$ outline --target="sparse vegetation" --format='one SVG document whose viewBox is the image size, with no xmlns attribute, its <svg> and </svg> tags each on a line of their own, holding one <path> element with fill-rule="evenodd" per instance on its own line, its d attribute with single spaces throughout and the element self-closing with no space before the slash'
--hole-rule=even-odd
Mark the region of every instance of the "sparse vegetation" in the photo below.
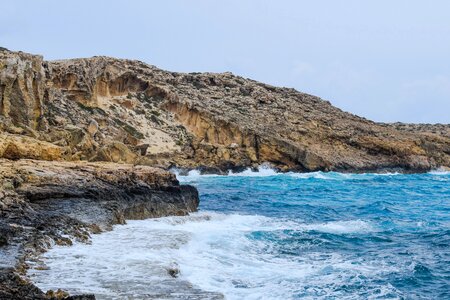
<svg viewBox="0 0 450 300">
<path fill-rule="evenodd" d="M 137 93 L 136 97 L 139 101 L 144 102 L 149 102 L 150 98 L 143 92 L 139 93 Z"/>
<path fill-rule="evenodd" d="M 156 116 L 152 114 L 153 115 L 147 116 L 147 120 L 148 119 L 154 123 L 159 124 L 157 125 L 162 125 L 163 123 L 163 121 L 161 120 Z"/>
<path fill-rule="evenodd" d="M 152 114 L 159 117 L 160 116 L 160 112 L 155 110 L 152 110 L 151 113 Z"/>
<path fill-rule="evenodd" d="M 144 135 L 135 128 L 129 124 L 122 121 L 116 118 L 114 118 L 114 122 L 117 124 L 124 130 L 129 134 L 138 139 L 143 139 L 144 137 Z"/>
<path fill-rule="evenodd" d="M 93 107 L 87 106 L 80 102 L 76 102 L 79 107 L 84 110 L 87 111 L 92 114 L 98 113 L 105 116 L 107 115 L 105 111 L 102 109 L 97 107 Z"/>
</svg>

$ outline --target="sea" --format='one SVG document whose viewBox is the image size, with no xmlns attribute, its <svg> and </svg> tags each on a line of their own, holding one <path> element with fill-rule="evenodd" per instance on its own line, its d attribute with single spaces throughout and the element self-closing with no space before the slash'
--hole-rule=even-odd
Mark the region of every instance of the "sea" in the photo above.
<svg viewBox="0 0 450 300">
<path fill-rule="evenodd" d="M 170 286 L 179 281 L 184 289 L 193 289 L 220 293 L 227 299 L 450 299 L 450 172 L 437 171 L 421 174 L 348 174 L 333 172 L 293 173 L 278 173 L 266 166 L 258 170 L 226 175 L 202 175 L 196 170 L 184 176 L 177 174 L 180 183 L 193 185 L 198 188 L 200 195 L 199 211 L 188 216 L 131 221 L 124 225 L 116 225 L 112 231 L 93 236 L 90 244 L 75 243 L 72 247 L 55 246 L 42 257 L 45 268 L 31 269 L 28 276 L 43 290 L 62 288 L 72 293 L 83 292 L 95 293 L 98 299 L 208 299 L 208 295 L 183 293 L 183 289 L 172 291 Z"/>
</svg>

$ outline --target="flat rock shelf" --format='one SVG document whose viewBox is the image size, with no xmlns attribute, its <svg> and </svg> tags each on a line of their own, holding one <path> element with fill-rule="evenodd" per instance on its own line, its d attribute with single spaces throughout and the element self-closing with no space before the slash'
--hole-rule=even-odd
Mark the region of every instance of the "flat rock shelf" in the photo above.
<svg viewBox="0 0 450 300">
<path fill-rule="evenodd" d="M 70 162 L 25 160 L 13 161 L 0 159 L 0 299 L 93 299 L 93 295 L 70 296 L 61 291 L 51 291 L 46 294 L 30 282 L 24 275 L 31 264 L 35 266 L 40 263 L 39 256 L 53 245 L 72 245 L 73 241 L 89 243 L 91 235 L 111 230 L 113 224 L 125 224 L 127 219 L 141 219 L 173 215 L 182 216 L 196 211 L 199 203 L 198 192 L 193 186 L 179 185 L 175 175 L 157 168 L 110 163 Z M 194 294 L 201 298 L 202 293 L 209 294 L 186 283 L 179 282 L 185 294 Z"/>
</svg>

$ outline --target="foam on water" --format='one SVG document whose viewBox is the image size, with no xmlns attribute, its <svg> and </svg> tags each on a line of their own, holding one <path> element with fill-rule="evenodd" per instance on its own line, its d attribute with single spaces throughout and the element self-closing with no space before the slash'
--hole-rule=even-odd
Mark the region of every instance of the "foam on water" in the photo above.
<svg viewBox="0 0 450 300">
<path fill-rule="evenodd" d="M 368 176 L 396 176 L 402 174 L 397 172 L 392 173 L 388 172 L 384 173 L 365 173 L 357 174 L 334 172 L 324 172 L 320 171 L 304 173 L 289 172 L 285 173 L 278 172 L 274 169 L 267 165 L 262 165 L 256 170 L 249 168 L 241 172 L 237 172 L 235 173 L 230 170 L 227 175 L 209 174 L 203 174 L 198 170 L 191 170 L 185 175 L 181 175 L 177 169 L 172 170 L 175 174 L 180 182 L 192 182 L 200 180 L 202 178 L 208 178 L 229 176 L 232 177 L 267 177 L 285 175 L 301 179 L 308 179 L 310 178 L 328 180 L 339 180 L 352 179 L 365 178 Z M 449 172 L 436 170 L 437 171 L 431 171 L 430 174 L 441 175 L 449 174 Z"/>
<path fill-rule="evenodd" d="M 63 287 L 72 292 L 93 292 L 101 299 L 134 297 L 139 299 L 146 295 L 167 295 L 172 289 L 176 295 L 183 295 L 191 284 L 195 288 L 223 293 L 227 299 L 440 299 L 449 298 L 450 284 L 447 263 L 450 259 L 450 202 L 449 173 L 433 172 L 427 174 L 405 175 L 393 173 L 384 175 L 374 174 L 350 174 L 317 172 L 302 174 L 288 173 L 280 174 L 268 168 L 257 172 L 249 170 L 230 176 L 202 175 L 197 171 L 192 171 L 186 176 L 177 175 L 181 182 L 193 184 L 199 189 L 201 199 L 200 212 L 184 217 L 171 217 L 129 222 L 124 226 L 115 226 L 113 231 L 93 236 L 91 245 L 77 244 L 72 247 L 55 247 L 42 257 L 50 270 L 30 270 L 33 279 L 43 290 Z M 176 279 L 170 278 L 167 269 L 179 268 L 180 276 Z"/>
<path fill-rule="evenodd" d="M 366 232 L 374 229 L 364 221 L 332 222 L 320 224 L 304 224 L 293 222 L 288 222 L 261 216 L 231 214 L 227 215 L 211 212 L 201 212 L 185 217 L 171 217 L 141 221 L 129 221 L 127 226 L 116 226 L 113 232 L 93 236 L 91 245 L 77 244 L 72 247 L 55 247 L 44 255 L 45 262 L 50 269 L 46 271 L 33 271 L 32 278 L 42 290 L 53 289 L 62 286 L 71 292 L 89 292 L 96 293 L 100 299 L 114 296 L 115 290 L 122 288 L 117 282 L 117 278 L 127 276 L 127 283 L 135 286 L 144 285 L 152 278 L 167 277 L 166 270 L 172 266 L 179 266 L 181 273 L 181 279 L 185 279 L 202 289 L 224 293 L 228 299 L 262 299 L 270 295 L 270 299 L 285 299 L 300 294 L 309 295 L 309 289 L 322 288 L 323 292 L 339 280 L 345 282 L 354 276 L 374 276 L 387 272 L 370 263 L 359 263 L 355 265 L 340 254 L 309 253 L 301 258 L 283 257 L 269 251 L 265 253 L 260 250 L 274 245 L 251 238 L 251 233 L 257 232 L 278 233 L 285 231 L 318 231 L 339 234 Z"/>
<path fill-rule="evenodd" d="M 185 175 L 180 175 L 180 172 L 176 169 L 172 170 L 175 174 L 180 182 L 190 182 L 198 180 L 201 178 L 208 178 L 221 176 L 244 177 L 264 177 L 280 175 L 283 174 L 277 172 L 273 169 L 266 165 L 262 165 L 257 170 L 253 170 L 249 168 L 241 172 L 234 173 L 230 170 L 227 175 L 207 174 L 201 174 L 199 170 L 191 170 Z"/>
</svg>

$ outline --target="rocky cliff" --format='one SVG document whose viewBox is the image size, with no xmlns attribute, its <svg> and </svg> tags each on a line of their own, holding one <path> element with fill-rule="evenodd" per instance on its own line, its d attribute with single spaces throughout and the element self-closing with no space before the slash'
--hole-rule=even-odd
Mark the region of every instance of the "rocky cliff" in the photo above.
<svg viewBox="0 0 450 300">
<path fill-rule="evenodd" d="M 341 111 L 322 99 L 287 88 L 279 88 L 227 73 L 178 73 L 165 71 L 138 61 L 99 57 L 58 61 L 44 61 L 41 56 L 3 50 L 0 54 L 0 157 L 15 159 L 21 158 L 102 161 L 160 166 L 166 168 L 175 166 L 220 172 L 229 169 L 240 169 L 268 162 L 283 170 L 313 171 L 317 170 L 360 171 L 402 170 L 408 172 L 419 172 L 443 166 L 450 167 L 450 125 L 381 124 Z"/>
<path fill-rule="evenodd" d="M 43 267 L 38 255 L 55 244 L 62 245 L 71 245 L 73 241 L 89 242 L 89 236 L 110 229 L 112 224 L 124 224 L 126 219 L 140 219 L 172 215 L 185 215 L 196 210 L 199 202 L 198 194 L 195 188 L 190 186 L 180 186 L 174 175 L 166 171 L 145 166 L 136 166 L 124 164 L 104 163 L 22 160 L 15 161 L 0 159 L 0 299 L 94 299 L 94 296 L 70 297 L 62 291 L 45 293 L 22 277 L 29 266 L 36 268 Z M 191 288 L 182 293 L 200 295 L 206 292 Z"/>
<path fill-rule="evenodd" d="M 371 171 L 394 170 L 409 172 L 420 172 L 439 167 L 450 167 L 450 125 L 404 124 L 388 124 L 376 123 L 342 111 L 320 98 L 291 89 L 275 87 L 227 73 L 178 73 L 165 71 L 138 61 L 99 57 L 58 61 L 45 61 L 42 56 L 10 51 L 0 47 L 0 299 L 29 299 L 58 298 L 73 299 L 62 293 L 45 294 L 20 276 L 31 263 L 39 264 L 38 254 L 54 244 L 70 245 L 73 240 L 88 241 L 89 235 L 109 229 L 113 224 L 122 223 L 126 220 L 169 215 L 183 215 L 196 210 L 198 203 L 198 192 L 192 187 L 179 185 L 174 175 L 155 167 L 199 168 L 206 172 L 225 172 L 230 169 L 236 170 L 268 163 L 282 170 L 316 171 Z M 219 295 L 190 289 L 181 293 L 198 297 L 223 298 Z M 79 299 L 92 299 L 91 295 Z"/>
</svg>

